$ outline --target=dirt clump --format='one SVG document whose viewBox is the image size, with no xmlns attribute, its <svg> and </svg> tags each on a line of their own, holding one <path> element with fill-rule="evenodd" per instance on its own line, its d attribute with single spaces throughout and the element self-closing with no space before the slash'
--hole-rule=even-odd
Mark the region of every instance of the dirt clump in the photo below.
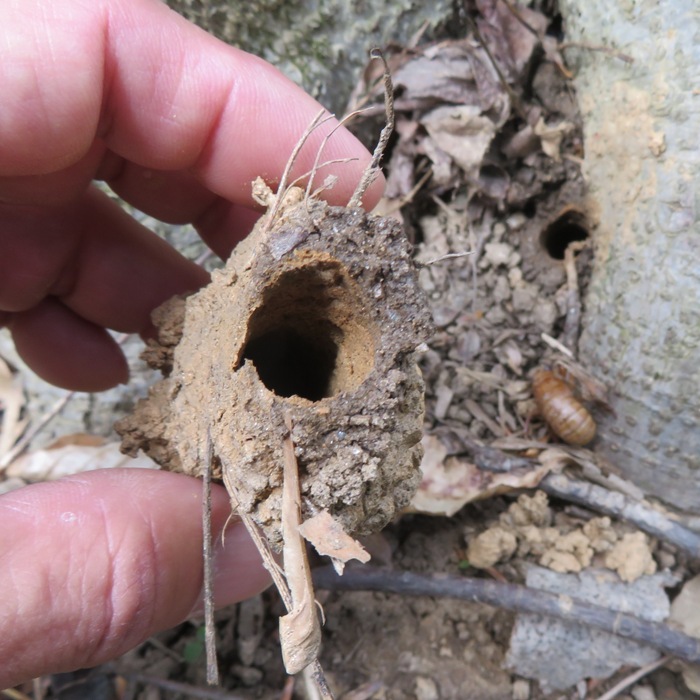
<svg viewBox="0 0 700 700">
<path fill-rule="evenodd" d="M 544 491 L 537 491 L 531 496 L 523 494 L 500 515 L 497 522 L 476 536 L 470 537 L 467 552 L 469 563 L 476 568 L 489 568 L 516 555 L 521 559 L 536 560 L 538 564 L 558 573 L 577 573 L 592 565 L 616 571 L 624 582 L 633 582 L 642 576 L 656 573 L 656 564 L 652 555 L 653 550 L 648 537 L 643 532 L 624 532 L 625 525 L 612 523 L 609 517 L 596 517 L 579 526 L 564 516 L 555 516 Z"/>
<path fill-rule="evenodd" d="M 306 199 L 295 187 L 280 208 L 263 218 L 251 235 L 235 249 L 225 268 L 214 273 L 211 284 L 187 299 L 170 302 L 154 316 L 159 332 L 146 357 L 166 375 L 118 426 L 126 452 L 142 449 L 165 468 L 200 476 L 210 448 L 215 476 L 224 479 L 237 509 L 252 515 L 274 546 L 279 546 L 285 416 L 291 419 L 292 437 L 301 474 L 301 491 L 308 514 L 325 508 L 352 534 L 380 530 L 410 499 L 419 483 L 424 384 L 416 363 L 416 349 L 430 334 L 431 322 L 413 266 L 410 248 L 399 226 L 391 220 L 367 215 L 363 210 L 332 207 L 320 201 Z"/>
</svg>

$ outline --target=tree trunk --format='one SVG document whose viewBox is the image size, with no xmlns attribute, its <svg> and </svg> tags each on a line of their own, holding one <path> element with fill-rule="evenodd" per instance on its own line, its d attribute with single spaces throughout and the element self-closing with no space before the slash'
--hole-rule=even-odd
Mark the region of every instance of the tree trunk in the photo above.
<svg viewBox="0 0 700 700">
<path fill-rule="evenodd" d="M 588 295 L 580 350 L 583 363 L 611 387 L 614 415 L 602 416 L 596 449 L 642 490 L 682 509 L 700 514 L 700 239 L 700 199 L 696 182 L 700 174 L 700 99 L 697 76 L 700 63 L 700 9 L 695 0 L 655 1 L 561 0 L 567 41 L 581 45 L 566 52 L 576 74 L 575 82 L 585 125 L 585 172 L 589 186 L 588 212 L 594 225 L 596 263 Z M 593 50 L 604 46 L 620 54 Z M 634 59 L 627 63 L 621 53 Z"/>
</svg>

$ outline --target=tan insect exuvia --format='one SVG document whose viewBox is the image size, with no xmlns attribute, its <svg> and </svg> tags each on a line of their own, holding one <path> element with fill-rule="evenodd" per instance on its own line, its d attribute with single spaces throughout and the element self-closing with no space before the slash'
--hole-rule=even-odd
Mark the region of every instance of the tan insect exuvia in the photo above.
<svg viewBox="0 0 700 700">
<path fill-rule="evenodd" d="M 532 381 L 534 397 L 540 413 L 554 433 L 565 442 L 573 445 L 584 446 L 592 441 L 596 433 L 596 425 L 590 413 L 576 396 L 571 386 L 565 381 L 550 370 L 540 369 L 534 373 Z"/>
</svg>

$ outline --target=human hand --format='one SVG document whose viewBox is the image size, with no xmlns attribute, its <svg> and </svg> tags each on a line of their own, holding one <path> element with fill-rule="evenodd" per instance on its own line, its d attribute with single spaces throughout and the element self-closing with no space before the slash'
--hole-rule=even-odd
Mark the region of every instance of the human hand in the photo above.
<svg viewBox="0 0 700 700">
<path fill-rule="evenodd" d="M 192 222 L 208 245 L 225 258 L 259 215 L 252 209 L 251 184 L 258 174 L 273 185 L 279 178 L 295 143 L 321 107 L 267 63 L 215 40 L 155 0 L 63 0 L 53 3 L 28 0 L 0 3 L 0 36 L 2 40 L 0 137 L 0 323 L 9 326 L 19 353 L 38 374 L 58 386 L 94 392 L 127 380 L 127 367 L 120 350 L 104 329 L 135 333 L 149 329 L 151 310 L 172 295 L 201 286 L 209 277 L 88 185 L 93 178 L 104 179 L 116 193 L 142 211 L 169 223 Z M 330 202 L 345 204 L 370 156 L 350 133 L 340 128 L 324 152 L 326 159 L 357 157 L 358 161 L 334 166 L 340 180 L 328 194 Z M 293 170 L 298 174 L 310 170 L 318 145 L 334 124 L 330 122 L 314 132 Z M 382 184 L 377 182 L 364 201 L 374 205 Z"/>
<path fill-rule="evenodd" d="M 174 294 L 199 288 L 209 277 L 89 185 L 93 178 L 103 179 L 124 199 L 152 216 L 173 223 L 192 222 L 210 248 L 225 257 L 257 218 L 250 195 L 251 181 L 259 174 L 274 186 L 294 145 L 320 106 L 266 63 L 214 40 L 154 0 L 63 0 L 54 3 L 29 0 L 0 3 L 0 94 L 4 95 L 0 118 L 0 324 L 9 326 L 19 353 L 35 371 L 53 384 L 93 392 L 127 380 L 126 360 L 105 329 L 147 333 L 152 309 Z M 43 673 L 96 664 L 123 652 L 154 632 L 185 619 L 201 593 L 200 483 L 188 477 L 143 469 L 88 473 L 59 482 L 28 487 L 0 497 L 0 688 Z M 267 585 L 267 577 L 240 523 L 233 523 L 216 557 L 216 602 L 221 605 L 245 598 Z M 327 197 L 333 203 L 345 204 L 370 156 L 345 129 L 334 134 L 325 152 L 326 159 L 357 157 L 357 162 L 335 166 L 339 181 Z M 217 543 L 230 508 L 223 488 L 213 488 L 213 527 Z M 312 135 L 293 172 L 309 171 L 318 145 L 333 124 L 327 124 Z M 369 207 L 376 201 L 382 185 L 377 182 L 364 199 Z"/>
</svg>

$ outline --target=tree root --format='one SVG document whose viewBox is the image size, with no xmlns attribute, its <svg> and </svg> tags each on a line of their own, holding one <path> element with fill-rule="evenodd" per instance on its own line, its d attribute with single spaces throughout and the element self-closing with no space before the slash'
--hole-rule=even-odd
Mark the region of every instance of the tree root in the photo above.
<svg viewBox="0 0 700 700">
<path fill-rule="evenodd" d="M 700 662 L 700 641 L 662 624 L 645 621 L 631 615 L 614 611 L 573 598 L 536 590 L 520 585 L 489 580 L 442 575 L 427 576 L 405 571 L 391 571 L 375 568 L 349 569 L 339 578 L 330 566 L 315 570 L 313 577 L 317 589 L 338 590 L 362 590 L 416 596 L 448 597 L 471 602 L 477 602 L 517 612 L 552 616 L 573 623 L 582 624 L 654 647 L 668 654 L 692 663 Z"/>
</svg>

